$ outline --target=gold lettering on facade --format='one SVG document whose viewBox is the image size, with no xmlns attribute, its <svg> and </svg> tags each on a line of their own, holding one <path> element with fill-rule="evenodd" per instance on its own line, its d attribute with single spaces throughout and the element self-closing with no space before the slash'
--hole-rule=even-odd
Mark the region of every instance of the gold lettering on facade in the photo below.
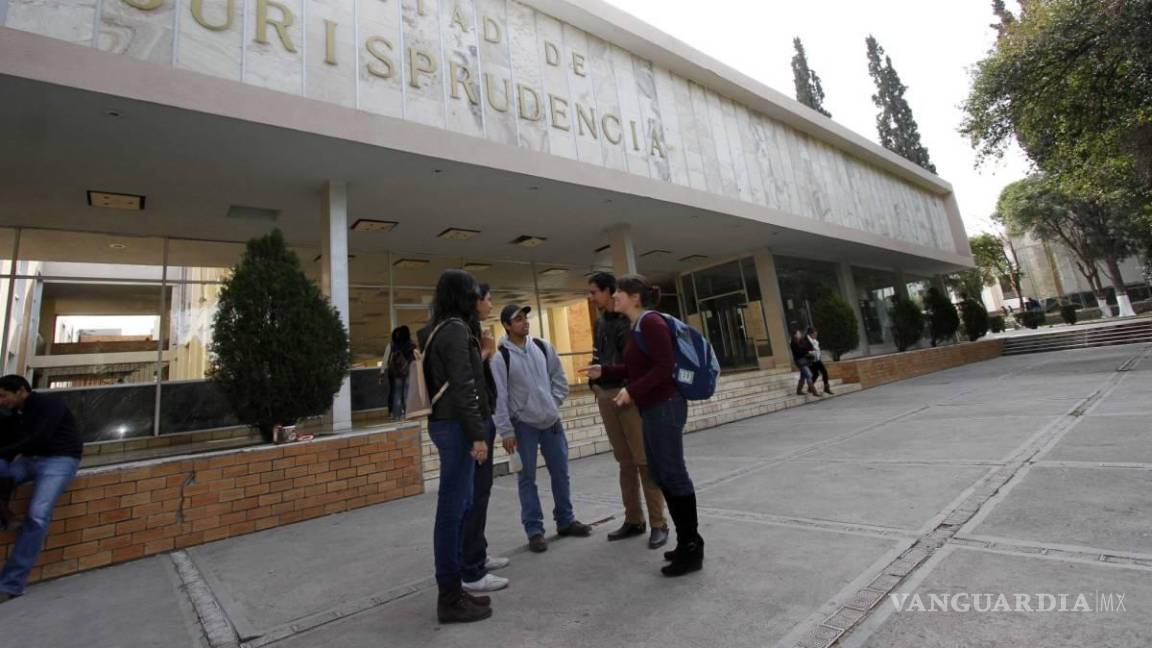
<svg viewBox="0 0 1152 648">
<path fill-rule="evenodd" d="M 164 0 L 123 0 L 125 4 L 143 11 L 151 11 L 160 8 L 163 4 Z"/>
<path fill-rule="evenodd" d="M 483 19 L 483 36 L 486 41 L 495 44 L 500 43 L 502 38 L 502 31 L 499 23 L 489 17 L 485 16 Z"/>
<path fill-rule="evenodd" d="M 288 28 L 294 24 L 295 17 L 288 7 L 274 0 L 257 0 L 256 33 L 255 42 L 262 44 L 269 44 L 267 29 L 270 24 L 275 29 L 284 48 L 289 52 L 295 53 L 296 49 L 288 33 Z M 282 18 L 278 21 L 270 20 L 267 13 L 270 6 L 280 11 Z"/>
<path fill-rule="evenodd" d="M 329 65 L 337 65 L 336 55 L 335 50 L 336 32 L 337 23 L 333 21 L 324 19 L 325 29 L 325 63 Z"/>
<path fill-rule="evenodd" d="M 634 151 L 640 151 L 637 129 L 637 125 L 634 120 L 630 120 L 630 125 Z"/>
<path fill-rule="evenodd" d="M 651 143 L 649 155 L 655 154 L 662 158 L 666 157 L 664 145 L 659 126 L 655 121 L 650 122 L 651 127 L 650 132 L 650 139 Z"/>
<path fill-rule="evenodd" d="M 235 14 L 235 0 L 226 0 L 226 15 L 222 24 L 212 24 L 203 16 L 203 0 L 191 0 L 191 12 L 194 19 L 198 24 L 207 29 L 213 31 L 225 31 L 232 27 Z"/>
<path fill-rule="evenodd" d="M 601 121 L 601 130 L 608 141 L 613 144 L 620 144 L 622 140 L 623 134 L 621 129 L 622 125 L 620 119 L 612 114 L 605 114 Z M 615 138 L 610 132 L 608 126 L 610 122 L 614 122 L 616 131 Z"/>
<path fill-rule="evenodd" d="M 560 130 L 567 131 L 571 131 L 571 124 L 568 120 L 568 101 L 553 94 L 548 94 L 549 99 L 551 122 L 552 127 Z"/>
<path fill-rule="evenodd" d="M 470 103 L 478 106 L 480 102 L 470 69 L 466 66 L 451 60 L 449 71 L 452 98 L 459 99 L 458 88 L 463 87 Z"/>
<path fill-rule="evenodd" d="M 572 68 L 574 73 L 583 77 L 587 76 L 585 69 L 585 57 L 579 53 L 573 52 L 572 55 Z"/>
<path fill-rule="evenodd" d="M 488 103 L 490 107 L 499 112 L 507 112 L 509 108 L 509 103 L 511 92 L 511 83 L 509 79 L 502 79 L 503 89 L 503 106 L 499 105 L 495 102 L 494 97 L 497 93 L 493 90 L 493 76 L 489 73 L 484 73 L 485 93 L 488 99 Z"/>
<path fill-rule="evenodd" d="M 558 47 L 549 41 L 544 42 L 545 59 L 547 64 L 553 66 L 558 67 L 560 63 L 560 53 Z"/>
<path fill-rule="evenodd" d="M 374 76 L 384 79 L 391 79 L 395 72 L 394 65 L 392 59 L 377 47 L 383 46 L 390 52 L 393 48 L 392 44 L 387 39 L 377 36 L 370 36 L 365 43 L 365 47 L 368 52 L 383 65 L 383 69 L 374 65 L 371 61 L 366 63 L 366 68 L 368 72 Z"/>
<path fill-rule="evenodd" d="M 538 121 L 542 119 L 540 96 L 530 87 L 521 84 L 517 84 L 518 113 L 520 118 L 532 121 Z M 532 110 L 531 114 L 525 111 L 528 96 L 532 98 Z"/>
<path fill-rule="evenodd" d="M 463 12 L 458 4 L 454 8 L 452 14 L 452 18 L 449 24 L 458 26 L 462 33 L 468 33 L 468 28 L 464 20 Z"/>
<path fill-rule="evenodd" d="M 595 115 L 595 108 L 590 108 L 586 109 L 581 103 L 575 103 L 578 129 L 578 135 L 584 135 L 586 126 L 593 139 L 598 139 Z"/>
<path fill-rule="evenodd" d="M 433 76 L 437 70 L 437 64 L 434 58 L 429 54 L 413 48 L 408 48 L 408 53 L 409 85 L 414 88 L 420 88 L 418 73 L 422 72 Z"/>
</svg>

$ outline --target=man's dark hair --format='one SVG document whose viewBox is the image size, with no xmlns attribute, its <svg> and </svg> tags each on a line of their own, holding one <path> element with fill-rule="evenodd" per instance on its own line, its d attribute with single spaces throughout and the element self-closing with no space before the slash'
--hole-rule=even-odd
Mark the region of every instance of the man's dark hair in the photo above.
<svg viewBox="0 0 1152 648">
<path fill-rule="evenodd" d="M 606 272 L 597 272 L 589 278 L 588 283 L 596 285 L 599 290 L 610 293 L 615 293 L 617 288 L 617 283 L 616 278 L 613 274 Z"/>
<path fill-rule="evenodd" d="M 17 393 L 20 389 L 24 389 L 30 392 L 32 391 L 32 387 L 28 381 L 22 376 L 13 374 L 0 377 L 0 390 L 6 391 L 12 393 Z"/>
</svg>

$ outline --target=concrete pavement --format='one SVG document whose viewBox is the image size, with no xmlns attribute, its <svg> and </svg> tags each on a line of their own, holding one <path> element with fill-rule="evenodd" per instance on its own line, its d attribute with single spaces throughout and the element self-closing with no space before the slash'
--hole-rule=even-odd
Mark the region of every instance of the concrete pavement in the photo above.
<svg viewBox="0 0 1152 648">
<path fill-rule="evenodd" d="M 493 619 L 469 626 L 437 626 L 430 540 L 435 493 L 279 528 L 33 586 L 24 598 L 0 606 L 0 635 L 5 645 L 100 647 L 246 645 L 295 647 L 438 646 L 820 646 L 836 641 L 845 646 L 1132 646 L 1152 644 L 1152 404 L 1152 346 L 1132 345 L 996 359 L 686 436 L 689 469 L 697 485 L 707 556 L 703 572 L 672 581 L 659 576 L 660 557 L 640 540 L 608 544 L 603 536 L 621 517 L 614 461 L 607 454 L 572 462 L 572 477 L 578 518 L 599 523 L 591 539 L 558 539 L 544 555 L 525 553 L 514 478 L 497 478 L 489 521 L 491 551 L 512 557 L 510 589 L 493 594 Z M 1105 607 L 1100 593 L 1123 594 L 1123 610 L 1050 612 L 898 611 L 890 594 L 930 596 L 973 594 L 1093 594 L 1095 607 Z M 551 509 L 546 473 L 539 482 L 546 510 Z"/>
</svg>

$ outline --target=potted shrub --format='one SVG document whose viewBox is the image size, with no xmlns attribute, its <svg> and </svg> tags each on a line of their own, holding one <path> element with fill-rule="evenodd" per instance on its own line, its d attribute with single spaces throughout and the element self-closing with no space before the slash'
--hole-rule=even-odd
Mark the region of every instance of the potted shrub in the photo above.
<svg viewBox="0 0 1152 648">
<path fill-rule="evenodd" d="M 969 341 L 975 341 L 984 336 L 989 330 L 990 321 L 994 332 L 1004 331 L 1004 320 L 1002 316 L 990 318 L 983 303 L 969 299 L 961 302 L 960 309 L 964 325 L 965 333 Z M 998 322 L 999 329 L 996 328 Z"/>
<path fill-rule="evenodd" d="M 1005 319 L 1003 315 L 997 315 L 988 319 L 989 327 L 993 333 L 999 333 L 1004 331 L 1006 327 Z"/>
<path fill-rule="evenodd" d="M 851 305 L 838 294 L 829 294 L 816 304 L 813 310 L 815 325 L 819 332 L 820 348 L 831 353 L 834 361 L 839 361 L 843 354 L 856 349 L 859 343 L 858 322 Z"/>
<path fill-rule="evenodd" d="M 928 311 L 930 338 L 931 346 L 935 347 L 941 341 L 953 339 L 960 324 L 960 318 L 956 308 L 949 297 L 933 285 L 928 291 L 925 298 L 925 305 Z"/>
<path fill-rule="evenodd" d="M 916 343 L 923 337 L 925 321 L 924 315 L 916 304 L 911 299 L 896 297 L 890 313 L 894 340 L 899 352 L 903 352 Z"/>
<path fill-rule="evenodd" d="M 1078 307 L 1073 304 L 1067 304 L 1060 307 L 1060 312 L 1062 320 L 1068 325 L 1073 325 L 1077 323 L 1077 313 Z"/>
<path fill-rule="evenodd" d="M 279 229 L 265 236 L 248 241 L 244 256 L 222 287 L 210 348 L 212 360 L 211 379 L 221 386 L 239 421 L 257 428 L 267 442 L 290 440 L 295 423 L 302 418 L 321 415 L 329 409 L 350 368 L 349 336 L 336 310 L 305 275 L 295 254 L 288 250 Z"/>
<path fill-rule="evenodd" d="M 1041 325 L 1045 324 L 1047 320 L 1045 313 L 1040 310 L 1028 310 L 1018 314 L 1019 321 L 1025 326 L 1031 329 L 1036 329 Z"/>
</svg>

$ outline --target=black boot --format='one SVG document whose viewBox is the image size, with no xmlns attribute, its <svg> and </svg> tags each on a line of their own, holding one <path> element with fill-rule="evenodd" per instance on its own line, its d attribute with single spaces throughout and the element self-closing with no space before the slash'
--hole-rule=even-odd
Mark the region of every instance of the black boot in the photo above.
<svg viewBox="0 0 1152 648">
<path fill-rule="evenodd" d="M 13 516 L 9 506 L 11 498 L 15 490 L 15 484 L 13 480 L 6 478 L 0 478 L 0 531 L 8 529 Z"/>
<path fill-rule="evenodd" d="M 443 624 L 454 623 L 469 623 L 489 618 L 492 613 L 491 608 L 475 602 L 463 592 L 462 585 L 458 582 L 450 586 L 441 585 L 437 602 L 437 614 L 439 622 Z"/>
<path fill-rule="evenodd" d="M 672 562 L 661 569 L 664 576 L 675 577 L 702 569 L 704 539 L 698 534 L 698 519 L 696 505 L 696 497 L 693 493 L 685 496 L 666 496 L 670 514 L 676 527 L 677 537 L 677 546 L 674 550 L 665 553 L 665 559 Z"/>
</svg>

